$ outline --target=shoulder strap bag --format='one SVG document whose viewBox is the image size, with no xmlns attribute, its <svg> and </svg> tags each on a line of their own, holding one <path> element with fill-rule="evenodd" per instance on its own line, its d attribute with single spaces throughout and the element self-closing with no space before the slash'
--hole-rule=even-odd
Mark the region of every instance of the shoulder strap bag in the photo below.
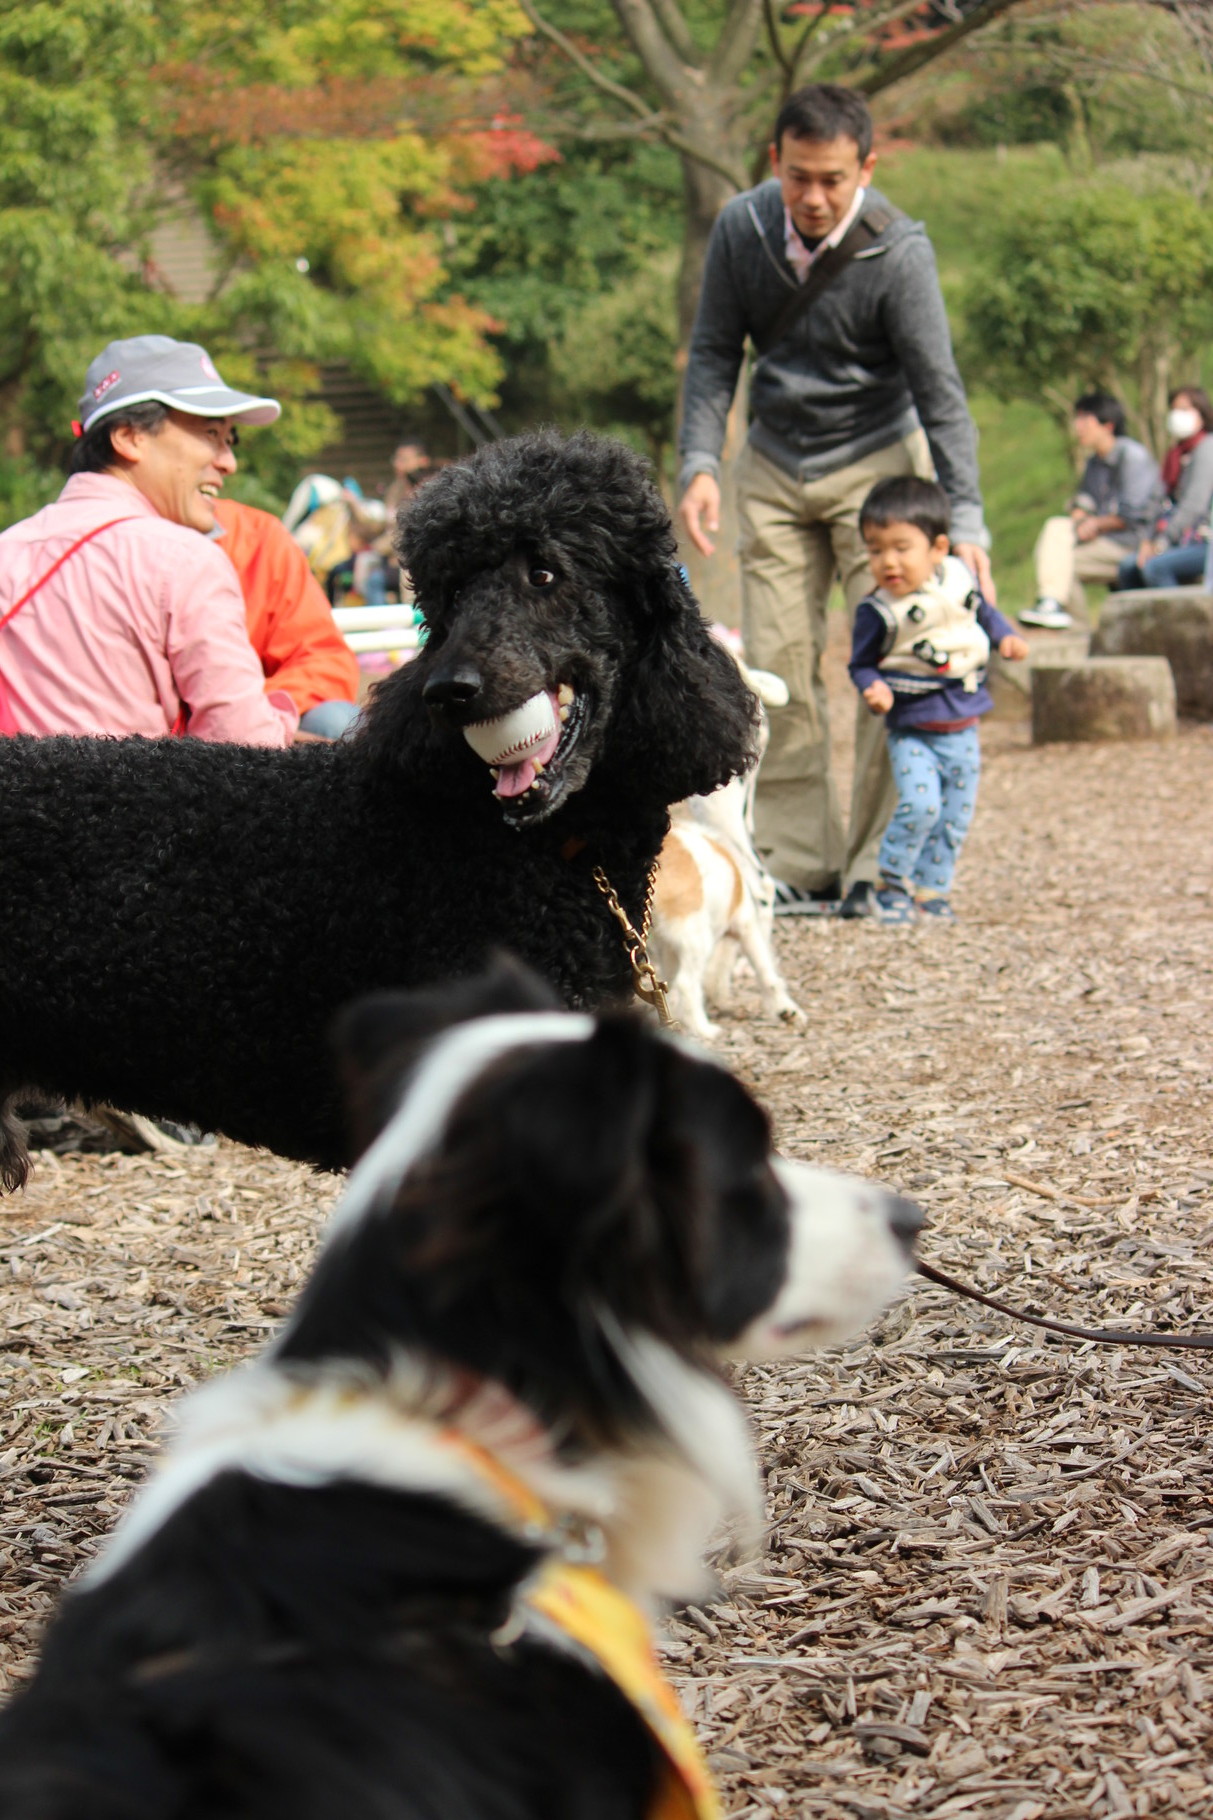
<svg viewBox="0 0 1213 1820">
<path fill-rule="evenodd" d="M 863 210 L 837 245 L 822 252 L 814 261 L 804 281 L 788 299 L 756 348 L 763 357 L 785 339 L 816 301 L 859 253 L 865 252 L 894 220 L 901 218 L 902 212 L 882 205 L 875 205 Z"/>
<path fill-rule="evenodd" d="M 51 566 L 0 619 L 1 632 L 76 552 L 98 535 L 118 524 L 129 521 L 133 515 L 128 514 L 105 522 L 92 528 L 64 551 Z M 2 676 L 0 674 L 0 736 L 13 737 L 19 733 Z"/>
</svg>

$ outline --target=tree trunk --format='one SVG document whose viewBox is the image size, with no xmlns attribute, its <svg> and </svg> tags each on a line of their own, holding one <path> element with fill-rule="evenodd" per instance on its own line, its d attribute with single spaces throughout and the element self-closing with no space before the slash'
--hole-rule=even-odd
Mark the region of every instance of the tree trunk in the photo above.
<svg viewBox="0 0 1213 1820">
<path fill-rule="evenodd" d="M 1166 426 L 1168 399 L 1175 369 L 1175 350 L 1166 343 L 1143 348 L 1139 364 L 1139 408 L 1145 431 L 1145 440 L 1160 460 L 1171 439 Z"/>
<path fill-rule="evenodd" d="M 688 156 L 681 159 L 685 208 L 683 241 L 678 283 L 678 332 L 680 349 L 688 345 L 696 311 L 708 241 L 717 215 L 723 206 L 738 190 L 725 177 Z"/>
</svg>

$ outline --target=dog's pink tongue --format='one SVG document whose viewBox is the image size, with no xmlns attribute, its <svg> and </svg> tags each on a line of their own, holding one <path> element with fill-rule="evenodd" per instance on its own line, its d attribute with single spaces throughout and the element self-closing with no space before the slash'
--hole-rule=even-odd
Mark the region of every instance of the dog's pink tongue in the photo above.
<svg viewBox="0 0 1213 1820">
<path fill-rule="evenodd" d="M 516 764 L 501 767 L 495 785 L 495 794 L 500 798 L 510 798 L 523 794 L 530 786 L 536 775 L 534 763 L 528 758 Z"/>
<path fill-rule="evenodd" d="M 517 763 L 501 766 L 495 785 L 495 794 L 501 798 L 511 798 L 523 794 L 535 780 L 537 764 L 545 766 L 549 763 L 557 748 L 562 730 L 559 720 L 558 704 L 554 693 L 550 693 L 549 698 L 552 702 L 556 723 L 555 729 L 541 745 Z"/>
</svg>

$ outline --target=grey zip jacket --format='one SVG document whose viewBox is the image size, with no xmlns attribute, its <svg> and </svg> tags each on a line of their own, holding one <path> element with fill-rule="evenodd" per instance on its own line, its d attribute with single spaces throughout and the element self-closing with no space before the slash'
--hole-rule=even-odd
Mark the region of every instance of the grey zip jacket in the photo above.
<svg viewBox="0 0 1213 1820">
<path fill-rule="evenodd" d="M 773 179 L 731 200 L 721 211 L 711 235 L 686 374 L 680 447 L 680 494 L 699 471 L 718 475 L 725 425 L 748 337 L 760 350 L 751 375 L 751 445 L 785 471 L 806 480 L 818 479 L 904 438 L 920 425 L 926 433 L 937 474 L 951 501 L 953 540 L 987 545 L 977 468 L 976 435 L 955 361 L 933 251 L 924 227 L 899 213 L 878 191 L 868 189 L 861 215 L 876 205 L 894 217 L 869 248 L 860 251 L 774 347 L 766 339 L 798 282 L 784 255 L 784 208 L 779 182 Z"/>
</svg>

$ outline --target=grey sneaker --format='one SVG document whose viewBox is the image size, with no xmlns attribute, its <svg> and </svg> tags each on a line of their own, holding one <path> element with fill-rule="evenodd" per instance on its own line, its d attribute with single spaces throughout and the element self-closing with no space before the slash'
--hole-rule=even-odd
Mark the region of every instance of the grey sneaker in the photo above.
<svg viewBox="0 0 1213 1820">
<path fill-rule="evenodd" d="M 838 881 L 817 891 L 808 891 L 781 880 L 774 880 L 774 916 L 833 916 L 838 912 L 841 895 L 841 885 Z"/>
<path fill-rule="evenodd" d="M 1035 605 L 1020 612 L 1017 616 L 1020 624 L 1032 628 L 1062 631 L 1072 628 L 1075 621 L 1058 600 L 1043 596 Z"/>
</svg>

